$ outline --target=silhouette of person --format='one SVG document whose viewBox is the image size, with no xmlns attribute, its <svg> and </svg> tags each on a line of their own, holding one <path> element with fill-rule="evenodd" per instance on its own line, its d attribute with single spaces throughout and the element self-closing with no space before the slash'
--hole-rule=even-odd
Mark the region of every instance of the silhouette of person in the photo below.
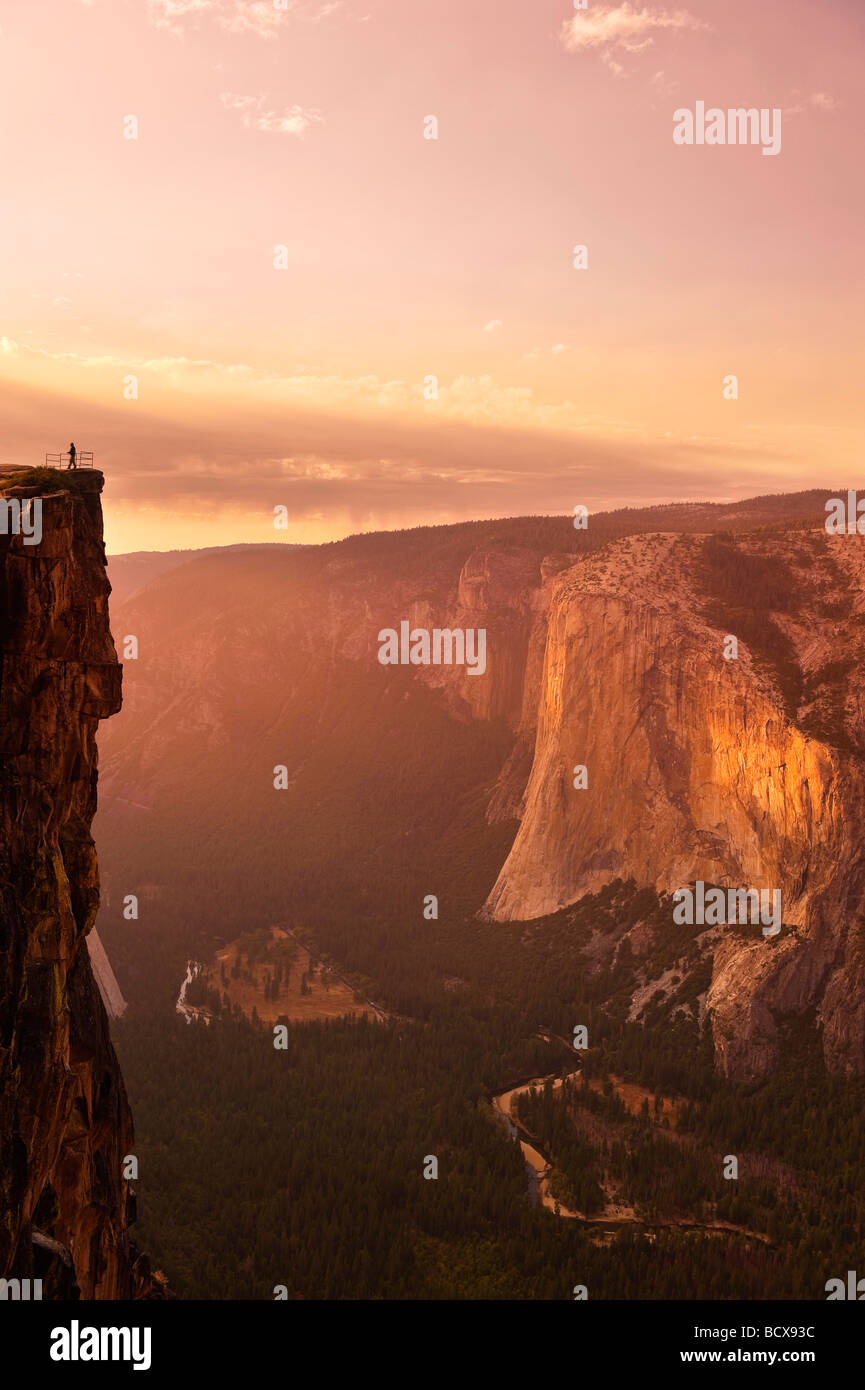
<svg viewBox="0 0 865 1390">
<path fill-rule="evenodd" d="M 69 455 L 70 461 L 69 466 L 72 470 L 76 468 L 76 449 L 74 442 L 70 443 Z"/>
</svg>

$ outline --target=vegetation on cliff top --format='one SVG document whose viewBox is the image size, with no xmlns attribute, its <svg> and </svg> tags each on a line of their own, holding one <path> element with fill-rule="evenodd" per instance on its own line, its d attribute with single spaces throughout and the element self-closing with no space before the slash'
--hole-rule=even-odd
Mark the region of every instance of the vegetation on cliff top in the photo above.
<svg viewBox="0 0 865 1390">
<path fill-rule="evenodd" d="M 103 475 L 96 469 L 60 470 L 44 466 L 36 466 L 30 469 L 5 473 L 0 468 L 0 489 L 23 487 L 31 488 L 36 487 L 46 490 L 80 493 L 93 491 L 92 480 L 97 478 L 101 484 Z"/>
</svg>

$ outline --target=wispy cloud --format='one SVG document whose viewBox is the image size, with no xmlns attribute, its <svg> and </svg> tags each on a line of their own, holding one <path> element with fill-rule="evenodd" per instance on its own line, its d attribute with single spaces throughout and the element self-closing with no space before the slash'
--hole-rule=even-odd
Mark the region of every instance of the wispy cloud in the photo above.
<svg viewBox="0 0 865 1390">
<path fill-rule="evenodd" d="M 178 29 L 182 27 L 183 23 L 209 13 L 214 10 L 214 0 L 147 0 L 147 16 L 156 27 Z"/>
<path fill-rule="evenodd" d="M 603 6 L 580 12 L 563 24 L 560 35 L 564 47 L 570 52 L 598 50 L 602 58 L 615 73 L 620 73 L 623 69 L 613 56 L 615 50 L 632 54 L 642 52 L 653 44 L 655 32 L 667 30 L 701 30 L 710 27 L 684 9 L 670 10 L 644 6 L 637 8 L 627 1 L 614 7 Z"/>
<path fill-rule="evenodd" d="M 447 383 L 441 381 L 436 402 L 426 401 L 423 380 L 386 379 L 374 373 L 351 377 L 300 370 L 288 376 L 265 373 L 244 362 L 224 362 L 181 355 L 144 358 L 54 350 L 22 343 L 7 336 L 0 336 L 0 358 L 6 358 L 8 367 L 38 358 L 93 377 L 107 371 L 119 374 L 132 373 L 152 377 L 154 386 L 183 393 L 187 402 L 200 391 L 209 402 L 218 397 L 224 406 L 235 387 L 247 408 L 251 403 L 333 410 L 353 416 L 391 414 L 398 418 L 438 420 L 574 434 L 584 432 L 591 424 L 583 408 L 570 401 L 545 403 L 527 386 L 503 385 L 490 375 L 459 375 Z"/>
<path fill-rule="evenodd" d="M 665 98 L 671 96 L 678 89 L 679 85 L 678 81 L 668 78 L 666 72 L 662 69 L 653 74 L 651 81 L 652 86 L 660 96 Z"/>
<path fill-rule="evenodd" d="M 530 351 L 523 354 L 524 360 L 537 360 L 540 356 L 549 352 L 554 355 L 560 355 L 570 350 L 569 344 L 557 343 L 548 348 L 544 347 L 537 347 Z"/>
<path fill-rule="evenodd" d="M 492 319 L 484 325 L 483 331 L 487 333 L 492 333 L 498 331 L 503 326 L 503 322 L 499 319 Z"/>
<path fill-rule="evenodd" d="M 224 92 L 219 95 L 225 109 L 239 111 L 244 128 L 267 132 L 273 132 L 298 136 L 302 136 L 312 124 L 322 122 L 323 118 L 318 111 L 296 105 L 285 108 L 281 111 L 271 110 L 266 107 L 267 96 L 263 93 L 257 97 Z"/>
<path fill-rule="evenodd" d="M 826 92 L 818 91 L 803 97 L 800 93 L 794 92 L 792 105 L 784 108 L 784 117 L 788 118 L 810 110 L 829 112 L 836 110 L 840 104 L 836 99 Z"/>
<path fill-rule="evenodd" d="M 265 39 L 276 37 L 287 16 L 316 23 L 341 9 L 341 0 L 289 0 L 285 6 L 276 7 L 272 0 L 146 0 L 148 17 L 154 26 L 180 32 L 190 24 L 194 25 L 207 17 L 225 31 L 236 34 L 251 33 Z"/>
<path fill-rule="evenodd" d="M 141 548 L 142 535 L 153 536 L 153 547 L 214 543 L 204 512 L 225 507 L 225 540 L 273 538 L 271 505 L 290 497 L 297 518 L 317 517 L 322 539 L 355 530 L 546 512 L 570 515 L 576 495 L 593 511 L 604 507 L 729 493 L 731 463 L 742 493 L 777 491 L 801 476 L 805 487 L 815 479 L 807 449 L 787 450 L 753 435 L 747 443 L 657 431 L 641 424 L 589 416 L 576 402 L 544 405 L 529 388 L 500 386 L 491 377 L 460 377 L 441 387 L 438 402 L 426 402 L 421 382 L 309 375 L 260 379 L 249 365 L 176 357 L 131 361 L 49 352 L 0 338 L 0 375 L 3 379 L 5 451 L 20 462 L 43 458 L 47 420 L 69 420 L 70 401 L 76 401 L 86 438 L 110 476 L 109 552 Z M 140 407 L 120 400 L 119 367 L 147 374 Z M 39 357 L 70 370 L 52 373 L 50 391 L 14 370 Z M 249 495 L 266 498 L 267 533 L 248 531 Z M 165 518 L 178 510 L 178 531 L 166 539 Z"/>
</svg>

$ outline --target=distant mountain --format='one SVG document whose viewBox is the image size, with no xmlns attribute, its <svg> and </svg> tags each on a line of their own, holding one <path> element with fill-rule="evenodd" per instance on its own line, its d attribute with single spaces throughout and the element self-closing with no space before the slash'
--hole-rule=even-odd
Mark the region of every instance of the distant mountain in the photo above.
<svg viewBox="0 0 865 1390">
<path fill-rule="evenodd" d="M 709 503 L 675 503 L 642 509 L 624 508 L 592 516 L 592 533 L 608 539 L 613 535 L 648 530 L 693 530 L 697 531 L 753 529 L 764 525 L 809 523 L 822 514 L 827 493 L 816 489 L 794 494 L 764 496 L 727 504 Z M 421 527 L 406 531 L 365 534 L 334 543 L 350 547 L 381 541 L 385 548 L 400 541 L 388 542 L 384 537 L 409 538 L 409 546 L 426 535 L 448 533 L 459 543 L 473 536 L 477 545 L 487 544 L 492 537 L 503 543 L 520 543 L 518 537 L 530 533 L 542 544 L 544 535 L 550 548 L 571 549 L 572 520 L 560 517 L 512 518 L 490 522 L 468 522 L 445 526 Z M 253 551 L 273 552 L 308 548 L 282 542 L 269 542 L 185 550 L 131 552 L 108 556 L 114 610 L 161 574 L 206 556 Z M 321 550 L 329 547 L 307 547 Z"/>
<path fill-rule="evenodd" d="M 195 550 L 147 551 L 132 552 L 108 557 L 108 570 L 115 607 L 131 597 L 159 575 L 202 556 L 241 550 L 297 549 L 302 547 L 274 542 L 241 544 L 224 547 L 211 547 Z"/>
</svg>

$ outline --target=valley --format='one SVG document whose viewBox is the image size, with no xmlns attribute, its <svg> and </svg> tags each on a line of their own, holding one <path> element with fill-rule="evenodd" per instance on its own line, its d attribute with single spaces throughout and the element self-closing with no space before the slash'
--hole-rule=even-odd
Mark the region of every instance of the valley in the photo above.
<svg viewBox="0 0 865 1390">
<path fill-rule="evenodd" d="M 600 1297 L 811 1297 L 820 1277 L 853 1258 L 864 1214 L 861 1062 L 865 1023 L 860 998 L 860 700 L 854 669 L 834 664 L 834 649 L 860 650 L 865 589 L 858 539 L 825 536 L 822 494 L 712 507 L 593 517 L 585 531 L 550 517 L 355 538 L 332 547 L 202 556 L 145 583 L 121 610 L 120 627 L 145 636 L 149 666 L 127 664 L 124 712 L 103 731 L 99 826 L 105 899 L 98 926 L 129 1007 L 115 1029 L 147 1163 L 141 1190 L 142 1230 L 184 1296 L 231 1297 L 251 1271 L 266 1290 L 273 1268 L 291 1262 L 294 1296 L 568 1297 L 560 1269 L 576 1261 Z M 206 1210 L 178 1167 L 166 1077 L 195 1075 L 202 1133 L 183 1139 L 184 1163 L 209 1163 L 222 1183 L 258 1194 L 200 1264 Z M 775 885 L 784 891 L 784 930 L 773 939 L 753 924 L 715 928 L 676 919 L 674 893 L 695 880 L 724 890 Z M 458 665 L 381 666 L 376 637 L 396 612 L 415 628 L 486 631 L 486 670 L 470 676 Z M 190 959 L 206 963 L 183 1000 L 220 1018 L 219 1028 L 165 1027 Z M 141 921 L 125 924 L 114 906 L 143 883 Z M 289 1021 L 288 1050 L 274 1058 L 269 1028 L 280 1017 Z M 590 1043 L 574 1073 L 574 1024 L 586 1024 Z M 420 1176 L 426 1154 L 440 1159 L 437 1183 Z M 739 1180 L 724 1180 L 726 1154 L 739 1156 Z M 589 771 L 582 790 L 571 785 L 575 759 Z M 738 659 L 723 658 L 728 632 L 738 635 Z M 551 1046 L 569 1053 L 564 1085 Z M 326 1224 L 323 1248 L 308 1238 Z"/>
</svg>

